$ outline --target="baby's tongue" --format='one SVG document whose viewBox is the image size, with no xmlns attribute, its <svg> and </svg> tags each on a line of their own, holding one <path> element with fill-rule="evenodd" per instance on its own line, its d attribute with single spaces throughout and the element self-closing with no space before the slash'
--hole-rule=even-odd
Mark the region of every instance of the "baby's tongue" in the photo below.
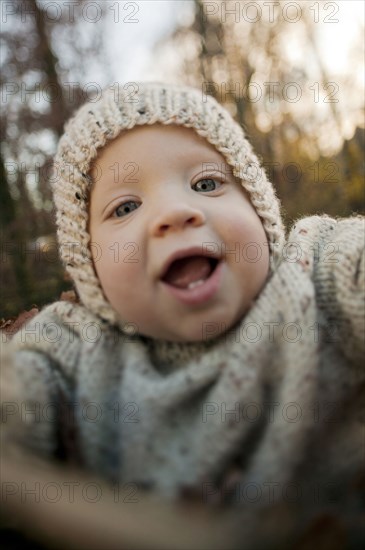
<svg viewBox="0 0 365 550">
<path fill-rule="evenodd" d="M 187 258 L 184 258 L 174 261 L 163 280 L 172 285 L 181 288 L 187 288 L 190 283 L 201 279 L 205 280 L 210 275 L 211 267 L 209 260 L 205 257 L 191 257 Z"/>
</svg>

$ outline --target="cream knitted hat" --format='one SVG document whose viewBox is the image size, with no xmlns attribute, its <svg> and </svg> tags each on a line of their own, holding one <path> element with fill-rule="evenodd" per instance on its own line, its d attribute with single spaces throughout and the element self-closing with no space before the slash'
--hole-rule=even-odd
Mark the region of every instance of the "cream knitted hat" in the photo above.
<svg viewBox="0 0 365 550">
<path fill-rule="evenodd" d="M 174 124 L 192 128 L 214 146 L 223 156 L 249 195 L 251 201 L 262 221 L 270 247 L 270 265 L 272 271 L 281 255 L 284 239 L 284 231 L 280 213 L 280 205 L 274 191 L 241 128 L 215 99 L 199 90 L 184 86 L 149 82 L 138 82 L 105 89 L 98 100 L 83 105 L 66 126 L 64 134 L 60 140 L 54 163 L 55 175 L 53 179 L 53 189 L 56 212 L 57 231 L 61 257 L 75 284 L 82 303 L 101 318 L 120 327 L 124 332 L 128 332 L 128 323 L 122 322 L 105 297 L 93 266 L 88 227 L 88 201 L 91 182 L 89 174 L 92 161 L 96 158 L 99 149 L 119 135 L 121 131 L 141 125 L 158 123 L 168 125 Z"/>
</svg>

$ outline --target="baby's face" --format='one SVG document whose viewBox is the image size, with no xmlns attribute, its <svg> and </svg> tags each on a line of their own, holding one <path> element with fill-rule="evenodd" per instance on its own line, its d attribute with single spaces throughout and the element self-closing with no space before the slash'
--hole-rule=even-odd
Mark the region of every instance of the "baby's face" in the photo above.
<svg viewBox="0 0 365 550">
<path fill-rule="evenodd" d="M 269 268 L 269 251 L 267 239 L 261 222 L 243 189 L 218 151 L 192 130 L 184 127 L 154 125 L 135 128 L 122 134 L 102 150 L 92 171 L 94 183 L 91 193 L 89 227 L 95 268 L 105 295 L 122 320 L 135 324 L 139 333 L 153 338 L 175 341 L 198 341 L 217 336 L 232 327 L 247 311 L 265 283 Z"/>
</svg>

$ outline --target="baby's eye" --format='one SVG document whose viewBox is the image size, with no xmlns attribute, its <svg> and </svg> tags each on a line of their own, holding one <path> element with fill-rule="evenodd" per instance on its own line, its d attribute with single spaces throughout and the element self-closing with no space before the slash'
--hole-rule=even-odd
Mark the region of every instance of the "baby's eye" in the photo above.
<svg viewBox="0 0 365 550">
<path fill-rule="evenodd" d="M 192 186 L 192 188 L 196 188 L 204 192 L 207 192 L 215 190 L 213 186 L 219 185 L 217 181 L 211 178 L 206 178 L 199 180 L 197 183 Z"/>
<path fill-rule="evenodd" d="M 135 210 L 138 206 L 138 203 L 135 201 L 125 201 L 127 202 L 121 204 L 115 209 L 113 213 L 115 217 L 123 217 L 128 214 L 132 211 Z M 133 206 L 133 205 L 137 205 L 137 206 Z"/>
</svg>

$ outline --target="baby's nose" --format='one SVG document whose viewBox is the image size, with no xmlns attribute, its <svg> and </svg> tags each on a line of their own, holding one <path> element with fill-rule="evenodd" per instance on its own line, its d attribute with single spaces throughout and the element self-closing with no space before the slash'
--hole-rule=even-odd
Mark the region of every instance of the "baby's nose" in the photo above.
<svg viewBox="0 0 365 550">
<path fill-rule="evenodd" d="M 184 203 L 174 202 L 174 204 L 167 205 L 161 213 L 161 210 L 151 223 L 151 234 L 155 236 L 162 236 L 170 231 L 178 231 L 190 226 L 193 227 L 197 227 L 201 225 L 205 222 L 205 218 L 204 214 L 201 210 Z"/>
</svg>

